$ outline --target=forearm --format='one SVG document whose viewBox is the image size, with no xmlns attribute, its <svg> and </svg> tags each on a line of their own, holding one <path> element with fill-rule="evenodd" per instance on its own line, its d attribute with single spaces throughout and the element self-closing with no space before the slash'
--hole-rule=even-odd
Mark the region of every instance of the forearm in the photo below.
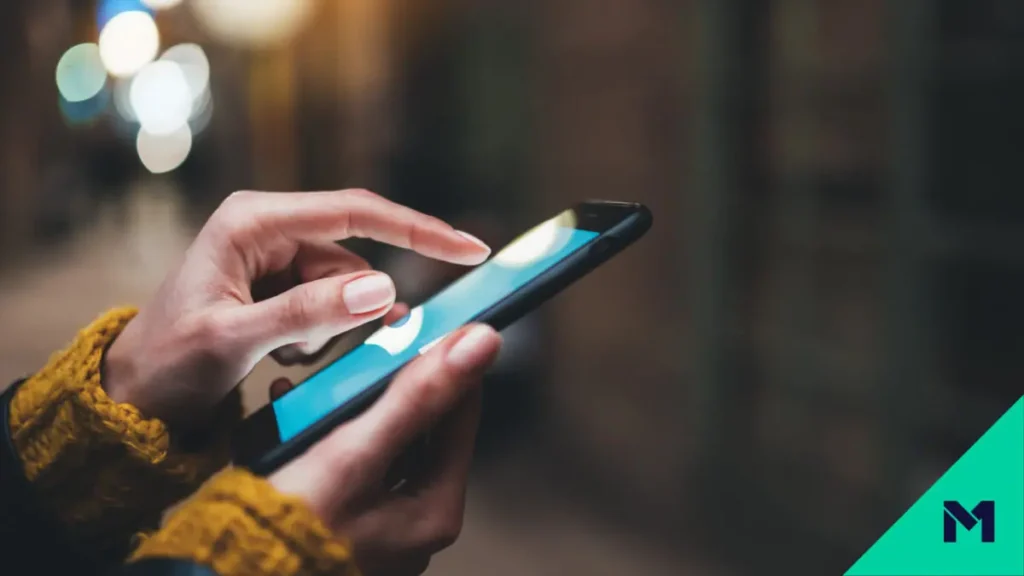
<svg viewBox="0 0 1024 576">
<path fill-rule="evenodd" d="M 36 497 L 67 529 L 74 544 L 99 558 L 124 557 L 134 533 L 157 526 L 162 511 L 188 494 L 228 460 L 223 442 L 213 441 L 202 454 L 184 454 L 174 449 L 168 428 L 159 420 L 147 418 L 131 405 L 114 403 L 105 393 L 101 384 L 102 360 L 105 349 L 134 316 L 134 309 L 119 309 L 106 313 L 79 334 L 67 349 L 54 355 L 45 367 L 22 384 L 11 400 L 9 419 L 11 439 Z M 239 408 L 236 397 L 234 407 L 226 409 L 237 417 Z"/>
</svg>

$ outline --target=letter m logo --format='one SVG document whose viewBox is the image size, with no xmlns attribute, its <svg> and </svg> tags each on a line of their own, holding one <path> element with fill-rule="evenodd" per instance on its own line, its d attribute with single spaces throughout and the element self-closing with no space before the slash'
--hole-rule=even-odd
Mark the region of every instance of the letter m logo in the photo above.
<svg viewBox="0 0 1024 576">
<path fill-rule="evenodd" d="M 981 524 L 981 541 L 985 543 L 991 543 L 995 541 L 995 502 L 990 500 L 981 501 L 973 510 L 969 511 L 956 501 L 946 500 L 944 504 L 944 542 L 951 543 L 957 542 L 958 523 L 970 532 L 977 524 Z"/>
</svg>

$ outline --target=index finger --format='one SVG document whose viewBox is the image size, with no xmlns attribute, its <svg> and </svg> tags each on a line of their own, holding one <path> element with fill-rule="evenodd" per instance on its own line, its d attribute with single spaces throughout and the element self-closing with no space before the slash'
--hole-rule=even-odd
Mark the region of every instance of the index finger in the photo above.
<svg viewBox="0 0 1024 576">
<path fill-rule="evenodd" d="M 228 214 L 237 214 L 239 223 L 248 229 L 271 230 L 295 241 L 335 241 L 353 237 L 367 238 L 418 252 L 425 256 L 458 264 L 471 265 L 483 262 L 491 251 L 482 241 L 466 233 L 458 231 L 444 221 L 390 201 L 376 194 L 363 190 L 343 190 L 328 192 L 274 193 L 270 192 L 244 192 L 235 194 L 225 202 Z"/>
</svg>

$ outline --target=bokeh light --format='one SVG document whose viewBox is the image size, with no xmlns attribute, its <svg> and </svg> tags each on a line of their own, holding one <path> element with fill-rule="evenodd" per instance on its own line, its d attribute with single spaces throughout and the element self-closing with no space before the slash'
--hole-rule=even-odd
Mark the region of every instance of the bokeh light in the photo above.
<svg viewBox="0 0 1024 576">
<path fill-rule="evenodd" d="M 142 0 L 142 3 L 148 7 L 155 10 L 166 10 L 177 6 L 181 4 L 183 0 Z"/>
<path fill-rule="evenodd" d="M 142 129 L 154 135 L 163 135 L 172 133 L 188 123 L 193 111 L 193 100 L 185 74 L 177 63 L 164 60 L 159 60 L 145 66 L 132 80 L 129 95 L 129 99 L 134 116 L 141 125 Z"/>
<path fill-rule="evenodd" d="M 258 46 L 275 44 L 291 39 L 308 19 L 314 6 L 311 0 L 193 0 L 191 6 L 196 17 L 213 36 L 226 43 L 247 46 Z"/>
<path fill-rule="evenodd" d="M 60 94 L 59 98 L 59 108 L 66 123 L 71 126 L 79 126 L 92 124 L 102 115 L 110 101 L 110 92 L 105 86 L 92 97 L 82 101 L 69 101 Z"/>
<path fill-rule="evenodd" d="M 189 124 L 194 136 L 201 134 L 209 125 L 213 115 L 214 107 L 211 93 L 207 90 L 201 98 L 195 103 Z"/>
<path fill-rule="evenodd" d="M 197 101 L 202 98 L 209 85 L 210 69 L 208 58 L 202 48 L 196 44 L 178 44 L 166 50 L 159 59 L 178 64 L 185 76 L 192 98 Z"/>
<path fill-rule="evenodd" d="M 138 120 L 131 104 L 130 97 L 130 92 L 132 80 L 123 78 L 114 80 L 112 91 L 113 97 L 114 109 L 121 118 L 127 122 L 137 124 Z"/>
<path fill-rule="evenodd" d="M 100 56 L 99 47 L 91 42 L 74 46 L 65 52 L 59 61 L 56 68 L 56 83 L 61 96 L 69 102 L 79 102 L 87 100 L 97 95 L 103 88 L 107 79 L 107 74 Z"/>
<path fill-rule="evenodd" d="M 177 168 L 187 159 L 192 147 L 192 133 L 187 123 L 176 130 L 167 134 L 155 134 L 148 131 L 144 128 L 140 130 L 136 140 L 136 147 L 138 155 L 142 163 L 151 173 L 158 174 L 169 172 Z"/>
<path fill-rule="evenodd" d="M 142 0 L 98 0 L 97 5 L 97 29 L 102 30 L 111 19 L 120 14 L 125 12 L 136 11 L 151 13 L 151 11 Z"/>
<path fill-rule="evenodd" d="M 98 43 L 101 59 L 107 71 L 112 75 L 118 77 L 126 77 L 135 73 L 154 60 L 158 52 L 160 39 L 157 27 L 152 17 L 145 11 L 126 11 L 113 16 L 101 30 Z"/>
</svg>

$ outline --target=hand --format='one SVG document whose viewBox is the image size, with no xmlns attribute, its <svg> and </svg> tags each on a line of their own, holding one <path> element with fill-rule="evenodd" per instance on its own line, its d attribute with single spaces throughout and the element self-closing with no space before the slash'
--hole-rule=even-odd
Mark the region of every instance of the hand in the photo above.
<svg viewBox="0 0 1024 576">
<path fill-rule="evenodd" d="M 465 265 L 483 262 L 490 250 L 473 237 L 457 232 L 446 223 L 391 202 L 369 192 L 352 190 L 339 192 L 287 193 L 238 192 L 232 195 L 215 211 L 176 269 L 169 274 L 155 296 L 126 327 L 105 355 L 103 385 L 112 400 L 134 404 L 147 416 L 160 418 L 175 428 L 195 428 L 204 425 L 217 405 L 262 358 L 271 352 L 287 350 L 314 351 L 336 335 L 385 315 L 395 302 L 395 287 L 387 275 L 372 271 L 364 260 L 334 243 L 351 236 L 366 237 L 419 252 L 426 256 Z"/>
<path fill-rule="evenodd" d="M 457 331 L 401 371 L 384 394 L 366 413 L 336 429 L 305 453 L 277 471 L 268 479 L 279 491 L 302 498 L 332 530 L 350 541 L 357 565 L 365 576 L 398 576 L 422 574 L 433 554 L 453 544 L 461 530 L 467 481 L 480 411 L 480 377 L 497 356 L 502 338 L 486 325 L 474 325 Z M 393 492 L 386 478 L 394 463 L 414 441 L 430 431 L 428 466 Z"/>
</svg>

